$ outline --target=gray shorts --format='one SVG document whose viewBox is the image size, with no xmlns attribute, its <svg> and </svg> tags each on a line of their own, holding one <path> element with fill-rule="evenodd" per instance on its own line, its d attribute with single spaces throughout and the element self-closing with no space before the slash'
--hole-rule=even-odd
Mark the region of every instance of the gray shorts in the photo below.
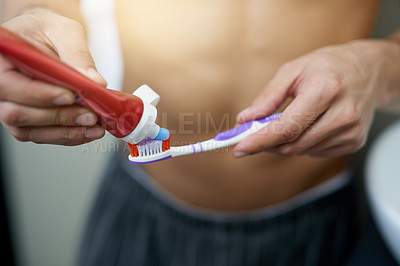
<svg viewBox="0 0 400 266">
<path fill-rule="evenodd" d="M 84 238 L 78 265 L 85 266 L 120 265 L 151 266 L 155 265 L 182 266 L 232 266 L 273 265 L 343 265 L 348 258 L 356 231 L 356 209 L 355 190 L 352 182 L 341 182 L 331 185 L 329 189 L 320 188 L 312 193 L 303 193 L 300 197 L 275 206 L 242 213 L 229 213 L 210 211 L 188 205 L 168 194 L 161 188 L 139 167 L 131 164 L 124 158 L 116 156 L 109 168 L 99 192 Z"/>
</svg>

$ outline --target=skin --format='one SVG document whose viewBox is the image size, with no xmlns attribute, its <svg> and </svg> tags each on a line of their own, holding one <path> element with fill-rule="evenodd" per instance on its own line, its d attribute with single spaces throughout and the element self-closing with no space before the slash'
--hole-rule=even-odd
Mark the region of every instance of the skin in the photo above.
<svg viewBox="0 0 400 266">
<path fill-rule="evenodd" d="M 4 126 L 18 141 L 32 141 L 38 143 L 69 145 L 79 145 L 103 137 L 105 132 L 97 123 L 97 116 L 88 110 L 79 106 L 74 105 L 75 95 L 69 90 L 31 79 L 17 71 L 4 57 L 0 55 L 0 120 Z M 82 25 L 70 19 L 56 14 L 47 10 L 34 9 L 5 22 L 2 26 L 19 34 L 33 45 L 49 55 L 60 59 L 106 87 L 106 83 L 97 72 L 93 70 L 95 66 L 86 44 L 86 39 Z M 71 34 L 67 35 L 59 28 L 63 26 Z"/>
<path fill-rule="evenodd" d="M 116 9 L 125 61 L 125 90 L 130 92 L 144 83 L 150 84 L 163 98 L 158 108 L 160 125 L 172 130 L 172 145 L 180 145 L 212 138 L 219 131 L 228 129 L 236 124 L 271 114 L 278 110 L 283 111 L 282 117 L 256 134 L 245 139 L 233 148 L 232 153 L 223 151 L 172 159 L 145 168 L 162 187 L 184 201 L 207 208 L 230 211 L 247 210 L 280 202 L 330 178 L 346 167 L 348 154 L 356 151 L 364 145 L 375 109 L 382 106 L 387 107 L 392 100 L 399 98 L 400 45 L 398 35 L 386 40 L 367 40 L 374 22 L 378 1 L 373 0 L 307 1 L 255 1 L 251 2 L 213 1 L 182 2 L 153 0 L 144 2 L 117 0 Z M 87 142 L 100 137 L 105 133 L 95 125 L 96 119 L 85 119 L 85 126 L 77 125 L 76 120 L 80 113 L 90 111 L 72 105 L 73 97 L 67 90 L 30 80 L 16 72 L 3 58 L 0 64 L 3 73 L 14 73 L 3 80 L 0 97 L 1 121 L 15 138 L 25 141 L 71 145 Z M 74 22 L 46 10 L 35 10 L 7 22 L 5 26 L 66 62 L 105 86 L 104 82 L 96 71 L 85 44 L 83 29 Z M 44 5 L 77 20 L 76 11 L 69 11 L 46 0 Z M 22 7 L 13 7 L 12 1 L 7 1 L 5 12 L 12 18 Z M 22 93 L 28 87 L 41 95 L 38 103 L 32 104 L 33 97 Z M 61 95 L 67 95 L 68 100 L 57 105 L 47 103 Z M 100 130 L 98 135 L 84 136 L 88 129 Z M 59 30 L 54 20 L 64 25 L 62 35 Z M 65 31 L 73 33 L 74 38 L 65 38 Z M 28 18 L 39 23 L 27 23 Z"/>
</svg>

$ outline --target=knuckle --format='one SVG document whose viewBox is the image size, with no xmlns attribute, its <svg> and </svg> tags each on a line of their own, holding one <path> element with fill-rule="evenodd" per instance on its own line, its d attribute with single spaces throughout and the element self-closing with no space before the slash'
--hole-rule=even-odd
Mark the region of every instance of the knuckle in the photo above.
<svg viewBox="0 0 400 266">
<path fill-rule="evenodd" d="M 340 78 L 339 75 L 333 72 L 325 74 L 324 75 L 324 93 L 332 98 L 336 98 L 336 96 L 340 95 L 342 91 L 342 83 Z"/>
<path fill-rule="evenodd" d="M 295 140 L 300 133 L 300 128 L 298 125 L 291 123 L 290 123 L 284 127 L 282 134 L 283 135 L 282 137 L 284 142 L 289 142 Z"/>
<path fill-rule="evenodd" d="M 351 131 L 350 136 L 350 140 L 359 141 L 360 141 L 361 138 L 362 140 L 363 133 L 364 131 L 361 125 L 356 125 Z"/>
<path fill-rule="evenodd" d="M 309 88 L 312 88 L 313 93 L 322 97 L 321 100 L 328 103 L 332 102 L 340 96 L 343 92 L 341 80 L 339 76 L 335 72 L 325 71 L 317 71 L 314 73 L 310 73 L 304 80 L 307 84 Z"/>
<path fill-rule="evenodd" d="M 67 125 L 68 119 L 67 120 L 67 116 L 64 115 L 60 108 L 57 108 L 54 113 L 55 117 L 54 119 L 56 124 L 59 125 Z"/>
<path fill-rule="evenodd" d="M 80 31 L 84 32 L 84 28 L 81 23 L 73 19 L 66 17 L 60 17 L 59 23 L 66 27 L 71 27 Z"/>
<path fill-rule="evenodd" d="M 65 125 L 65 126 L 74 124 L 73 123 L 72 119 L 73 120 L 68 114 L 69 113 L 66 111 L 70 109 L 59 108 L 55 108 L 52 115 L 52 122 L 56 125 Z"/>
<path fill-rule="evenodd" d="M 90 55 L 87 50 L 84 49 L 80 47 L 79 48 L 75 48 L 77 49 L 71 51 L 71 55 L 72 54 L 78 58 L 83 58 L 87 60 L 92 63 L 92 59 Z"/>
<path fill-rule="evenodd" d="M 254 145 L 250 146 L 244 148 L 243 151 L 244 152 L 247 154 L 254 154 L 265 150 L 266 147 L 265 147 L 264 143 L 255 143 Z"/>
<path fill-rule="evenodd" d="M 62 121 L 62 119 L 60 113 L 60 108 L 59 110 L 58 108 L 54 110 L 52 114 L 52 120 L 53 124 L 58 125 L 60 125 Z"/>
<path fill-rule="evenodd" d="M 367 137 L 365 136 L 363 136 L 357 140 L 349 142 L 347 145 L 343 146 L 345 148 L 343 148 L 345 152 L 342 153 L 344 154 L 349 154 L 357 152 L 362 149 L 365 145 L 367 140 Z"/>
<path fill-rule="evenodd" d="M 29 135 L 29 131 L 26 129 L 25 129 L 18 127 L 11 127 L 9 130 L 11 134 L 15 139 L 19 141 L 24 142 L 30 141 Z"/>
<path fill-rule="evenodd" d="M 362 148 L 361 142 L 358 142 L 354 144 L 349 146 L 348 150 L 349 151 L 345 152 L 349 154 L 354 153 L 358 151 Z"/>
<path fill-rule="evenodd" d="M 279 153 L 283 154 L 284 155 L 289 155 L 287 156 L 296 155 L 298 153 L 298 149 L 293 145 L 284 145 L 278 148 Z"/>
<path fill-rule="evenodd" d="M 84 139 L 84 132 L 83 128 L 66 128 L 63 132 L 63 134 L 61 140 L 62 143 L 65 144 L 75 141 Z"/>
<path fill-rule="evenodd" d="M 360 119 L 360 115 L 358 111 L 358 108 L 354 105 L 349 105 L 341 112 L 340 116 L 339 121 L 341 121 L 340 125 L 343 127 L 350 126 L 356 124 Z"/>
<path fill-rule="evenodd" d="M 21 120 L 21 113 L 18 107 L 13 104 L 9 103 L 3 103 L 0 108 L 0 115 L 3 122 L 8 125 L 14 126 L 19 125 L 19 124 Z"/>
</svg>

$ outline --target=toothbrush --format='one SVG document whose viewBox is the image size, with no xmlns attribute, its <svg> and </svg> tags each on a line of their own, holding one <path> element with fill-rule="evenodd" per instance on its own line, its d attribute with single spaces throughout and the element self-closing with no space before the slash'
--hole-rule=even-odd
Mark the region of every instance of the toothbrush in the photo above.
<svg viewBox="0 0 400 266">
<path fill-rule="evenodd" d="M 0 53 L 6 57 L 19 71 L 36 79 L 67 88 L 75 92 L 77 99 L 76 103 L 87 108 L 96 113 L 103 128 L 110 132 L 114 136 L 132 144 L 137 143 L 146 138 L 165 140 L 169 138 L 169 131 L 158 126 L 155 122 L 157 115 L 157 110 L 155 106 L 158 102 L 160 97 L 146 85 L 142 86 L 132 94 L 134 95 L 104 88 L 64 63 L 45 54 L 36 48 L 29 44 L 23 39 L 17 35 L 0 26 Z"/>
<path fill-rule="evenodd" d="M 156 162 L 175 157 L 206 152 L 207 151 L 215 150 L 234 145 L 248 136 L 255 133 L 280 117 L 281 113 L 277 113 L 270 116 L 246 122 L 236 127 L 218 134 L 212 139 L 188 145 L 175 147 L 170 147 L 170 138 L 165 141 L 146 139 L 136 145 L 128 144 L 130 150 L 130 154 L 128 158 L 131 163 L 138 164 L 144 164 Z"/>
</svg>

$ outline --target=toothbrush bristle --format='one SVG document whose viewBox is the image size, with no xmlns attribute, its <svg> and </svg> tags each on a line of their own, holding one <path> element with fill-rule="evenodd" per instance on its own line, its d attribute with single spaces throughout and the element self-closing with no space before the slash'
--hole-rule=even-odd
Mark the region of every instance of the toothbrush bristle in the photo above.
<svg viewBox="0 0 400 266">
<path fill-rule="evenodd" d="M 127 143 L 130 151 L 131 156 L 134 157 L 138 157 L 139 153 L 138 154 L 138 150 L 137 148 L 138 144 L 133 144 Z"/>
<path fill-rule="evenodd" d="M 166 140 L 162 142 L 162 150 L 163 152 L 169 150 L 170 148 L 170 144 L 171 136 L 168 136 L 170 137 Z"/>
<path fill-rule="evenodd" d="M 130 149 L 130 153 L 132 157 L 138 157 L 154 155 L 159 153 L 164 152 L 170 149 L 170 141 L 171 137 L 167 138 L 169 139 L 163 141 L 159 140 L 153 140 L 147 139 L 140 142 L 136 144 L 132 144 L 128 143 L 129 149 Z"/>
</svg>

